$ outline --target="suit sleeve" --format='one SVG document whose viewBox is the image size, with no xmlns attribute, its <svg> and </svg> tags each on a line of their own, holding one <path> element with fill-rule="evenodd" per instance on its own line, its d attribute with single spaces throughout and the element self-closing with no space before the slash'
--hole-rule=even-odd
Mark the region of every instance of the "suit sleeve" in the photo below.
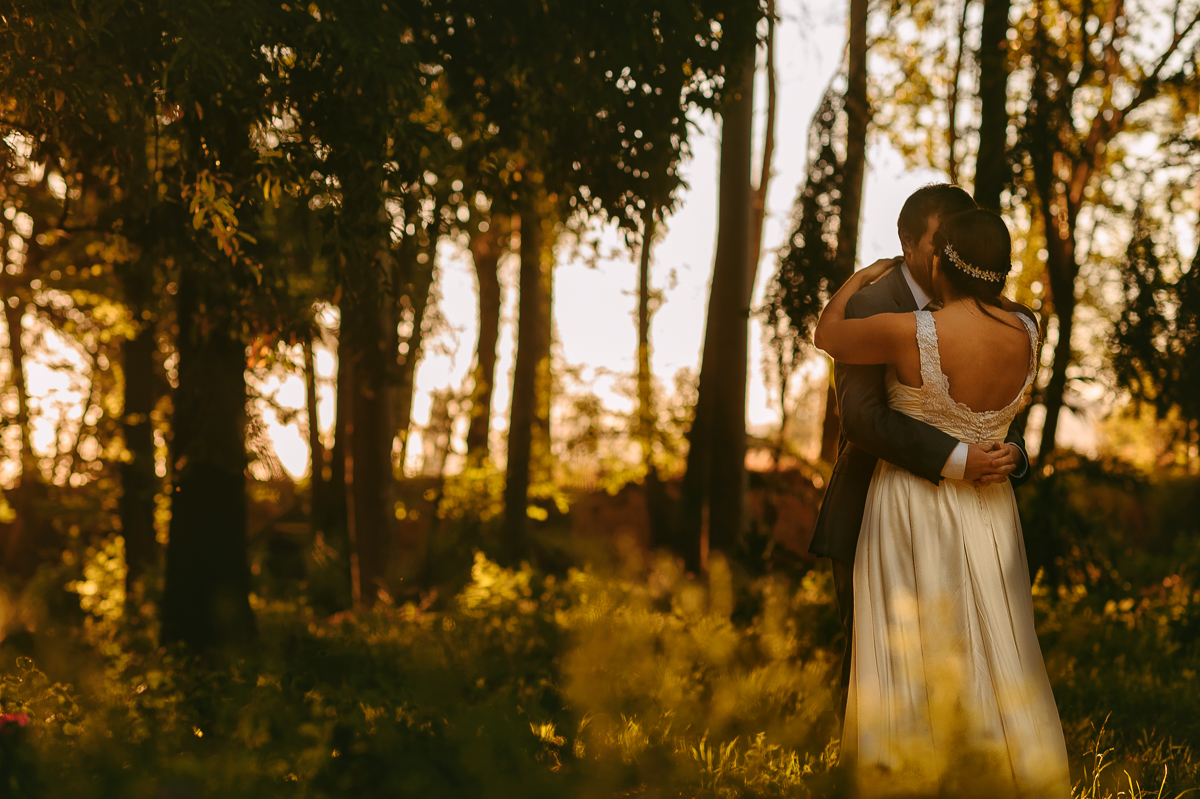
<svg viewBox="0 0 1200 799">
<path fill-rule="evenodd" d="M 932 426 L 888 407 L 885 383 L 885 367 L 881 365 L 848 365 L 835 362 L 835 391 L 840 415 L 842 432 L 848 441 L 874 456 L 906 470 L 935 484 L 940 482 L 942 468 L 958 443 L 957 439 Z M 858 294 L 848 301 L 847 318 L 860 318 L 871 315 Z"/>
<path fill-rule="evenodd" d="M 1023 470 L 1019 468 L 1008 478 L 1014 487 L 1018 487 L 1028 481 L 1032 474 L 1032 465 L 1027 452 L 1025 440 L 1018 419 L 1014 419 L 1005 438 L 1005 443 L 1012 444 L 1019 448 L 1025 461 Z"/>
</svg>

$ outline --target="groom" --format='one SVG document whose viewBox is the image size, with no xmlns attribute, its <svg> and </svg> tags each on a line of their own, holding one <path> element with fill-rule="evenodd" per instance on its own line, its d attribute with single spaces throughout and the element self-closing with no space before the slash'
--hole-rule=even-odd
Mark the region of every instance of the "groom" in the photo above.
<svg viewBox="0 0 1200 799">
<path fill-rule="evenodd" d="M 942 478 L 963 479 L 983 484 L 1011 479 L 1018 486 L 1030 477 L 1024 440 L 1015 421 L 1003 444 L 967 445 L 936 428 L 888 407 L 884 366 L 834 364 L 834 382 L 841 427 L 838 455 L 818 516 L 809 551 L 815 555 L 831 558 L 837 599 L 846 640 L 841 676 L 841 706 L 843 717 L 849 684 L 853 636 L 853 576 L 855 553 L 870 483 L 879 458 L 937 484 Z M 919 189 L 906 200 L 897 222 L 904 263 L 852 297 L 846 307 L 847 318 L 861 318 L 888 312 L 911 312 L 925 308 L 931 302 L 932 286 L 933 237 L 940 219 L 978 206 L 964 189 L 951 184 L 932 184 Z"/>
</svg>

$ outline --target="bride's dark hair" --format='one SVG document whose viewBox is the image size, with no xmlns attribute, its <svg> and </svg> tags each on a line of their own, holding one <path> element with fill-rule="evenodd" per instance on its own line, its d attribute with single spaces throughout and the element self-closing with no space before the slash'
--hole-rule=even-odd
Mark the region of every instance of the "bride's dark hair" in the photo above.
<svg viewBox="0 0 1200 799">
<path fill-rule="evenodd" d="M 999 298 L 1005 285 L 1005 278 L 1011 269 L 1011 239 L 1007 226 L 999 215 L 985 209 L 973 209 L 942 218 L 932 240 L 934 253 L 942 272 L 957 293 L 970 298 L 986 313 L 999 321 L 1006 321 L 988 312 L 984 306 L 1000 308 Z M 957 257 L 957 263 L 947 250 L 948 245 Z"/>
</svg>

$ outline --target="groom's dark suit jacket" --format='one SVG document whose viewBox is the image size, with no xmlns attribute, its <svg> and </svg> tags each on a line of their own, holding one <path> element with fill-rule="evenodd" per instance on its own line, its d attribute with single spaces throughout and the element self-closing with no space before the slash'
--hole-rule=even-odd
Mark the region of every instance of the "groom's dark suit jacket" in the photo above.
<svg viewBox="0 0 1200 799">
<path fill-rule="evenodd" d="M 888 407 L 885 383 L 885 365 L 849 365 L 835 363 L 835 390 L 841 423 L 838 457 L 820 509 L 809 551 L 813 554 L 852 564 L 865 508 L 867 494 L 875 467 L 880 458 L 936 484 L 942 479 L 939 474 L 959 441 L 934 427 Z M 854 294 L 847 304 L 846 318 L 862 318 L 885 312 L 912 312 L 919 309 L 900 268 L 895 268 L 875 283 Z M 1014 422 L 1005 440 L 1020 447 L 1028 460 L 1023 436 Z M 1027 480 L 1031 470 L 1025 469 L 1021 477 L 1010 477 L 1015 486 Z"/>
</svg>

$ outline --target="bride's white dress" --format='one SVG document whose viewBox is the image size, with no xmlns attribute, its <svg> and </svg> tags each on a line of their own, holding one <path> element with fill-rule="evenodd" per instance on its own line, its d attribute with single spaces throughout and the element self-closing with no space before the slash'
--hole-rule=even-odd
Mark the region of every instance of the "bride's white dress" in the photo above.
<svg viewBox="0 0 1200 799">
<path fill-rule="evenodd" d="M 866 794 L 960 791 L 975 796 L 1068 797 L 1070 786 L 1063 732 L 1035 631 L 1027 562 L 1013 490 L 1008 482 L 977 489 L 965 481 L 944 480 L 937 486 L 881 460 L 874 473 L 856 554 L 854 580 L 853 657 L 842 754 L 857 764 L 860 791 Z M 969 443 L 1002 441 L 1034 374 L 1033 356 L 1023 390 L 1005 409 L 978 413 L 949 397 L 949 381 L 941 370 L 936 327 L 932 313 L 918 310 L 916 317 L 923 385 L 916 389 L 899 383 L 892 368 L 887 369 L 888 405 Z M 1032 352 L 1036 352 L 1037 328 L 1020 316 L 1030 335 Z"/>
</svg>

